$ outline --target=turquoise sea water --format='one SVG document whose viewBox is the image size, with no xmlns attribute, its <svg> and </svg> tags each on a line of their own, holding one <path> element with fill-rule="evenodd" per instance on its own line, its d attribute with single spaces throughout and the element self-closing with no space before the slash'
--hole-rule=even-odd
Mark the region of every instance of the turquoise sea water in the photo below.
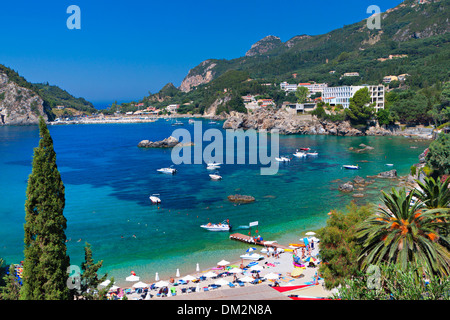
<svg viewBox="0 0 450 320">
<path fill-rule="evenodd" d="M 185 119 L 182 127 L 171 126 L 171 122 L 161 119 L 153 123 L 139 124 L 113 124 L 49 126 L 57 156 L 57 161 L 66 190 L 66 207 L 64 213 L 68 221 L 67 245 L 72 264 L 80 264 L 84 258 L 84 245 L 87 240 L 92 246 L 95 260 L 104 260 L 102 271 L 112 275 L 121 285 L 132 269 L 145 281 L 152 281 L 157 271 L 162 278 L 174 276 L 177 268 L 182 275 L 193 272 L 198 262 L 202 270 L 212 266 L 221 259 L 236 261 L 247 247 L 244 243 L 228 240 L 229 233 L 208 232 L 199 227 L 202 223 L 230 220 L 236 232 L 247 234 L 249 230 L 242 228 L 254 220 L 259 222 L 258 230 L 265 240 L 276 240 L 281 243 L 297 242 L 303 232 L 323 226 L 331 209 L 343 209 L 354 198 L 339 192 L 337 179 L 347 181 L 358 175 L 364 177 L 395 168 L 401 176 L 406 174 L 428 143 L 414 141 L 401 137 L 349 137 L 296 135 L 280 136 L 280 155 L 289 155 L 293 158 L 290 163 L 281 163 L 277 175 L 260 176 L 260 165 L 234 164 L 221 165 L 222 181 L 210 181 L 205 164 L 177 164 L 178 173 L 173 175 L 157 174 L 156 169 L 171 165 L 171 151 L 166 149 L 141 149 L 136 146 L 144 138 L 152 141 L 166 139 L 176 128 L 185 128 L 193 132 L 193 127 Z M 25 195 L 28 176 L 31 172 L 33 150 L 38 144 L 38 127 L 0 127 L 0 255 L 9 263 L 17 263 L 23 259 L 23 232 Z M 356 200 L 360 203 L 379 199 L 380 189 L 395 185 L 394 181 L 378 180 L 363 192 L 367 197 Z M 238 205 L 228 202 L 227 196 L 235 193 L 251 195 L 257 199 L 253 204 Z M 320 154 L 316 157 L 298 159 L 292 156 L 296 149 L 307 145 Z M 349 152 L 348 147 L 357 147 L 362 143 L 375 147 L 368 153 Z M 160 206 L 151 205 L 148 196 L 158 192 L 163 202 Z M 361 170 L 343 170 L 343 164 L 360 164 Z M 203 129 L 216 128 L 223 132 L 221 125 L 213 126 L 203 120 Z M 394 167 L 388 167 L 385 163 L 393 163 Z M 204 148 L 211 142 L 204 142 Z"/>
</svg>

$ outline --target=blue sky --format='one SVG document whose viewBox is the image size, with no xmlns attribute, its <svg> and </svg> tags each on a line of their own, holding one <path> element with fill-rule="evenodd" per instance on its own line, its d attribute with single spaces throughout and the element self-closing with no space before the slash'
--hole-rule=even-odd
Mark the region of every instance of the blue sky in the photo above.
<svg viewBox="0 0 450 320">
<path fill-rule="evenodd" d="M 120 102 L 142 99 L 148 92 L 157 93 L 166 83 L 171 82 L 178 86 L 191 68 L 208 58 L 231 59 L 243 56 L 253 43 L 268 35 L 278 36 L 284 42 L 297 35 L 303 34 L 318 35 L 369 17 L 366 11 L 369 5 L 378 5 L 382 12 L 399 4 L 401 0 L 343 0 L 339 1 L 319 0 L 314 1 L 294 0 L 279 1 L 253 0 L 166 1 L 64 0 L 26 0 L 4 2 L 0 11 L 0 63 L 17 71 L 30 82 L 47 82 L 59 86 L 77 97 L 81 96 L 99 106 L 116 100 Z M 69 30 L 65 24 L 70 15 L 66 11 L 71 4 L 81 8 L 81 30 Z"/>
</svg>

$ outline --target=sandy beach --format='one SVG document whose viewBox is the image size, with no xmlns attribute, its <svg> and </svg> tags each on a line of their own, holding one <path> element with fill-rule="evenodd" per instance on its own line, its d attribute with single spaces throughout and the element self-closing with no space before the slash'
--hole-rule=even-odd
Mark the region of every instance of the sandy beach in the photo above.
<svg viewBox="0 0 450 320">
<path fill-rule="evenodd" d="M 132 300 L 226 300 L 290 300 L 289 295 L 307 298 L 323 298 L 330 297 L 333 293 L 323 288 L 323 279 L 319 278 L 318 284 L 313 284 L 318 270 L 318 265 L 309 268 L 307 263 L 305 268 L 295 268 L 293 262 L 293 252 L 281 252 L 276 256 L 269 256 L 265 253 L 260 253 L 261 247 L 257 247 L 256 253 L 263 255 L 264 259 L 257 261 L 257 265 L 262 267 L 258 277 L 264 278 L 269 274 L 279 274 L 279 280 L 266 279 L 256 284 L 245 282 L 242 286 L 234 282 L 235 274 L 213 277 L 207 277 L 203 280 L 197 281 L 189 281 L 185 284 L 174 285 L 169 279 L 161 279 L 169 283 L 168 290 L 176 294 L 169 293 L 166 297 L 158 295 L 161 288 L 149 289 L 147 294 L 133 288 L 131 283 L 129 288 L 124 288 L 127 299 Z M 218 275 L 234 267 L 239 267 L 243 264 L 245 270 L 241 273 L 236 274 L 237 279 L 257 275 L 246 268 L 249 263 L 255 265 L 251 260 L 240 260 L 232 262 L 225 266 L 225 270 L 220 270 L 215 266 L 199 272 L 194 272 L 188 275 L 198 278 L 212 272 Z M 320 252 L 317 243 L 311 253 L 314 258 Z M 293 270 L 302 270 L 302 274 L 297 277 L 290 276 Z M 223 282 L 222 286 L 215 288 L 210 287 L 219 281 Z M 187 276 L 179 274 L 181 276 L 173 279 L 175 283 Z M 276 280 L 279 285 L 278 290 L 272 287 Z M 227 283 L 233 283 L 234 287 L 230 287 Z M 150 287 L 154 282 L 147 283 Z M 301 248 L 297 252 L 301 255 Z"/>
</svg>

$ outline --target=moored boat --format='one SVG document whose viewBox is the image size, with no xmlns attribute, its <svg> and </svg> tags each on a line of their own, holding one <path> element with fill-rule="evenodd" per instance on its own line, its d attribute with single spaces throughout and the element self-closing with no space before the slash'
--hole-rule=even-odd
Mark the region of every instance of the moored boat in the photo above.
<svg viewBox="0 0 450 320">
<path fill-rule="evenodd" d="M 213 180 L 221 180 L 222 178 L 223 177 L 217 174 L 209 174 L 210 178 Z"/>
<path fill-rule="evenodd" d="M 226 220 L 221 223 L 215 224 L 210 223 L 203 225 L 200 226 L 200 227 L 209 231 L 230 231 L 232 227 L 231 226 L 228 220 Z"/>
<path fill-rule="evenodd" d="M 346 169 L 356 170 L 360 169 L 359 166 L 360 165 L 344 165 L 342 166 Z"/>
<path fill-rule="evenodd" d="M 174 168 L 170 167 L 168 168 L 161 168 L 156 170 L 161 173 L 171 174 L 174 174 L 178 171 Z"/>
<path fill-rule="evenodd" d="M 149 198 L 152 203 L 156 204 L 161 203 L 161 199 L 158 197 L 156 197 L 160 195 L 158 194 L 154 194 L 149 197 Z"/>
<path fill-rule="evenodd" d="M 275 157 L 275 160 L 281 162 L 286 162 L 290 161 L 290 158 L 282 156 L 280 157 Z"/>
</svg>

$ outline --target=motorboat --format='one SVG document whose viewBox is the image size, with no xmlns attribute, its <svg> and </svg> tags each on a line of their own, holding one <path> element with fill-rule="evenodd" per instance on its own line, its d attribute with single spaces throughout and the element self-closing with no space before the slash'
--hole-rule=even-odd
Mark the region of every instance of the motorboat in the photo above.
<svg viewBox="0 0 450 320">
<path fill-rule="evenodd" d="M 184 123 L 179 121 L 175 121 L 177 122 L 172 123 L 172 126 L 180 126 L 184 125 Z"/>
<path fill-rule="evenodd" d="M 158 194 L 154 194 L 149 197 L 150 201 L 154 204 L 158 204 L 161 203 L 161 199 L 158 197 L 156 197 L 160 195 Z"/>
<path fill-rule="evenodd" d="M 156 170 L 161 173 L 171 174 L 174 174 L 178 171 L 174 168 L 170 167 L 168 168 L 161 168 Z"/>
<path fill-rule="evenodd" d="M 394 166 L 394 164 L 386 164 L 386 166 Z"/>
<path fill-rule="evenodd" d="M 290 158 L 289 158 L 282 156 L 280 157 L 275 157 L 275 160 L 281 162 L 286 162 L 290 161 Z"/>
<path fill-rule="evenodd" d="M 227 220 L 217 224 L 208 223 L 204 225 L 201 225 L 200 227 L 209 231 L 229 231 L 233 228 L 232 227 L 228 222 L 228 220 Z"/>
<path fill-rule="evenodd" d="M 319 154 L 316 152 L 308 152 L 307 155 L 312 156 L 316 156 Z"/>
<path fill-rule="evenodd" d="M 220 168 L 220 166 L 218 165 L 208 165 L 206 169 L 209 170 L 215 170 Z"/>
<path fill-rule="evenodd" d="M 221 180 L 222 178 L 223 177 L 217 174 L 209 174 L 210 178 L 213 180 Z"/>
<path fill-rule="evenodd" d="M 344 165 L 342 166 L 346 169 L 356 170 L 360 169 L 359 166 L 360 165 Z"/>
<path fill-rule="evenodd" d="M 240 258 L 244 259 L 257 261 L 260 260 L 264 259 L 264 256 L 256 253 L 247 253 L 243 255 L 240 255 Z"/>
<path fill-rule="evenodd" d="M 212 125 L 214 125 L 218 123 L 215 121 L 211 121 L 207 124 Z"/>
<path fill-rule="evenodd" d="M 302 157 L 306 157 L 307 154 L 304 152 L 298 152 L 298 151 L 292 155 L 296 156 L 294 157 L 300 157 L 298 158 Z"/>
<path fill-rule="evenodd" d="M 304 151 L 308 151 L 311 149 L 308 147 L 302 147 L 304 148 L 300 148 L 300 150 Z"/>
<path fill-rule="evenodd" d="M 211 162 L 206 164 L 209 166 L 219 166 L 223 163 Z"/>
</svg>

